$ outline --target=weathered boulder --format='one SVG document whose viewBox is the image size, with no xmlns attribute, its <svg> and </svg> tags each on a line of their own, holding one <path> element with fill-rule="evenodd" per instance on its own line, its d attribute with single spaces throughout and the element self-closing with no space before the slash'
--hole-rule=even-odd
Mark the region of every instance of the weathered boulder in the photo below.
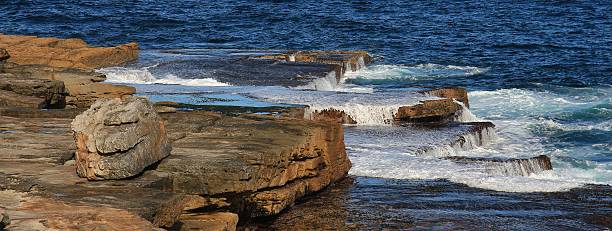
<svg viewBox="0 0 612 231">
<path fill-rule="evenodd" d="M 0 74 L 0 106 L 30 107 L 35 108 L 63 108 L 65 105 L 65 94 L 64 83 L 60 81 L 38 79 L 26 78 L 17 78 L 11 74 Z"/>
<path fill-rule="evenodd" d="M 128 96 L 123 99 L 116 98 L 96 101 L 91 108 L 75 118 L 72 124 L 72 128 L 77 146 L 76 157 L 77 172 L 81 177 L 85 177 L 91 180 L 114 179 L 121 179 L 133 176 L 142 172 L 144 168 L 162 159 L 170 154 L 171 147 L 166 135 L 165 125 L 150 103 L 144 98 Z"/>
<path fill-rule="evenodd" d="M 22 65 L 43 65 L 53 67 L 70 68 L 93 69 L 118 65 L 130 61 L 135 60 L 138 56 L 138 46 L 135 42 L 114 47 L 92 47 L 80 39 L 39 38 L 34 36 L 4 35 L 0 34 L 0 47 L 9 52 L 12 56 L 6 61 Z"/>
</svg>

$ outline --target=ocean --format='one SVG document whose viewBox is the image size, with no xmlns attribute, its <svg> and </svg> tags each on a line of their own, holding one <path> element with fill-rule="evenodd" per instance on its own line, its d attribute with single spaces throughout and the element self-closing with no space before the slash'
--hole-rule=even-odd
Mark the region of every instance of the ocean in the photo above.
<svg viewBox="0 0 612 231">
<path fill-rule="evenodd" d="M 218 105 L 259 106 L 263 107 L 314 101 L 322 106 L 335 100 L 328 92 L 345 92 L 344 97 L 355 97 L 347 109 L 360 118 L 358 126 L 345 126 L 347 150 L 354 166 L 349 173 L 353 179 L 344 193 L 346 210 L 356 214 L 365 210 L 379 211 L 380 220 L 390 219 L 390 223 L 376 223 L 374 218 L 365 215 L 350 218 L 351 222 L 370 228 L 473 229 L 484 227 L 491 229 L 603 229 L 611 227 L 612 205 L 612 58 L 612 1 L 337 1 L 211 1 L 36 1 L 0 1 L 0 33 L 81 38 L 93 45 L 114 45 L 136 41 L 142 50 L 141 61 L 123 67 L 107 68 L 99 71 L 107 74 L 107 81 L 134 84 L 141 94 L 158 101 L 170 100 Z M 338 86 L 314 86 L 317 92 L 277 86 L 247 86 L 224 83 L 197 62 L 218 55 L 270 52 L 277 50 L 365 50 L 376 56 L 376 61 L 366 68 L 347 74 Z M 436 138 L 425 133 L 411 136 L 412 128 L 391 126 L 384 123 L 395 104 L 408 100 L 406 92 L 425 86 L 462 86 L 469 90 L 471 119 L 495 123 L 497 133 L 490 144 L 470 150 L 456 150 L 434 156 L 417 155 L 405 146 Z M 521 158 L 548 155 L 555 170 L 529 175 L 513 175 L 498 171 L 483 170 L 480 166 L 459 164 L 436 157 L 452 154 L 473 157 Z M 396 207 L 414 202 L 420 206 Z M 389 194 L 406 194 L 406 197 L 394 197 Z M 368 200 L 378 193 L 380 200 Z"/>
</svg>

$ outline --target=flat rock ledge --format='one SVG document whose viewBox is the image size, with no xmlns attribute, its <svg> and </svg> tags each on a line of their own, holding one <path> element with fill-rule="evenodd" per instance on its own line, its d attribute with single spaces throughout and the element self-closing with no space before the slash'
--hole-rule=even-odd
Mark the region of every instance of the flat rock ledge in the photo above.
<svg viewBox="0 0 612 231">
<path fill-rule="evenodd" d="M 161 119 L 147 99 L 133 96 L 123 98 L 103 99 L 96 102 L 86 111 L 76 117 L 71 124 L 77 148 L 76 155 L 76 165 L 78 175 L 92 180 L 113 179 L 121 179 L 137 175 L 150 165 L 157 162 L 170 154 L 171 147 L 166 135 L 165 123 Z"/>
<path fill-rule="evenodd" d="M 138 46 L 135 42 L 114 47 L 92 47 L 82 40 L 74 38 L 69 39 L 47 38 L 33 36 L 13 35 L 8 35 L 0 34 L 0 48 L 7 50 L 11 57 L 6 61 L 21 65 L 42 65 L 51 67 L 66 68 L 93 69 L 114 66 L 136 59 L 139 53 Z"/>
<path fill-rule="evenodd" d="M 12 221 L 7 230 L 32 229 L 54 229 L 67 230 L 84 228 L 97 229 L 152 230 L 155 226 L 183 230 L 203 229 L 208 230 L 234 230 L 239 220 L 275 215 L 293 205 L 297 199 L 317 191 L 346 176 L 351 164 L 345 151 L 342 126 L 337 123 L 256 115 L 233 117 L 202 111 L 182 111 L 161 114 L 166 123 L 167 137 L 173 142 L 171 154 L 159 162 L 149 166 L 139 174 L 122 180 L 88 180 L 77 175 L 74 150 L 79 150 L 73 139 L 71 126 L 72 118 L 78 111 L 65 110 L 6 109 L 0 111 L 0 195 L 0 204 Z M 105 120 L 94 120 L 90 127 L 100 127 L 99 134 L 115 134 L 104 131 L 115 124 L 117 129 L 145 121 L 128 116 L 139 112 L 128 113 L 128 108 L 113 112 L 109 110 L 104 114 Z M 95 150 L 113 151 L 108 146 L 95 144 Z M 96 118 L 99 114 L 93 114 L 88 117 Z"/>
<path fill-rule="evenodd" d="M 94 47 L 87 44 L 81 39 L 42 38 L 33 36 L 7 35 L 0 34 L 0 80 L 11 85 L 15 85 L 19 82 L 31 89 L 37 89 L 37 86 L 53 84 L 63 84 L 62 90 L 55 86 L 51 103 L 48 97 L 42 97 L 40 92 L 29 92 L 9 90 L 5 87 L 0 89 L 0 105 L 9 107 L 50 108 L 76 107 L 87 108 L 100 98 L 115 98 L 134 94 L 136 90 L 132 87 L 100 83 L 106 79 L 104 75 L 93 71 L 97 68 L 119 65 L 137 59 L 139 53 L 137 44 L 133 43 L 112 47 Z M 42 102 L 38 98 L 45 98 Z"/>
</svg>

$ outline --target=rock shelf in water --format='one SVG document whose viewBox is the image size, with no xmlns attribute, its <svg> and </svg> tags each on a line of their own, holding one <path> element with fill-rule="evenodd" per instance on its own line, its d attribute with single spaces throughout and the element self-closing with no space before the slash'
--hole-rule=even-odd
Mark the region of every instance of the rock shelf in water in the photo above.
<svg viewBox="0 0 612 231">
<path fill-rule="evenodd" d="M 293 87 L 288 91 L 280 92 L 261 90 L 237 93 L 284 104 L 300 104 L 308 107 L 274 105 L 257 109 L 269 115 L 249 114 L 253 109 L 240 106 L 232 109 L 232 116 L 199 110 L 175 110 L 171 107 L 185 108 L 188 104 L 168 102 L 153 106 L 146 103 L 142 110 L 119 104 L 134 102 L 135 87 L 102 83 L 107 77 L 93 69 L 112 66 L 136 59 L 139 53 L 135 43 L 113 47 L 92 47 L 77 39 L 38 38 L 33 36 L 0 36 L 0 167 L 0 204 L 11 221 L 7 228 L 36 229 L 94 229 L 151 230 L 160 227 L 176 229 L 207 229 L 234 230 L 239 221 L 275 216 L 291 206 L 299 199 L 319 191 L 346 176 L 352 166 L 345 149 L 343 123 L 374 124 L 445 126 L 460 126 L 460 134 L 450 134 L 452 140 L 432 140 L 429 146 L 414 147 L 422 155 L 434 154 L 442 147 L 467 149 L 484 144 L 494 131 L 492 123 L 452 123 L 469 105 L 466 91 L 461 88 L 428 89 L 391 95 L 326 92 L 310 90 L 335 90 L 345 72 L 358 71 L 373 60 L 366 51 L 296 51 L 218 56 L 194 61 L 179 60 L 156 65 L 152 70 L 176 69 L 186 71 L 209 70 L 218 81 L 244 85 Z M 118 102 L 114 111 L 100 106 L 106 102 Z M 360 105 L 366 97 L 372 100 L 366 105 Z M 15 98 L 26 99 L 26 103 L 16 102 Z"/>
</svg>

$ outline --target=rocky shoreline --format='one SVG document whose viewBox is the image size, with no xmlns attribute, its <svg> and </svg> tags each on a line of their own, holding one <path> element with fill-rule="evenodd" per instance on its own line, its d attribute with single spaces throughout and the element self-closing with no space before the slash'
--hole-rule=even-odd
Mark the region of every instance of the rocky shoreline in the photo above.
<svg viewBox="0 0 612 231">
<path fill-rule="evenodd" d="M 234 230 L 242 225 L 281 214 L 305 196 L 315 194 L 347 176 L 351 164 L 345 148 L 343 124 L 355 124 L 357 120 L 340 108 L 308 110 L 310 106 L 271 109 L 264 113 L 243 112 L 238 108 L 228 114 L 195 109 L 191 106 L 175 102 L 151 103 L 145 98 L 132 96 L 136 91 L 135 87 L 104 83 L 106 77 L 94 69 L 120 65 L 138 58 L 138 45 L 133 43 L 112 47 L 93 47 L 78 39 L 43 38 L 0 34 L 0 215 L 0 227 L 10 230 L 33 229 L 47 229 L 176 230 Z M 239 80 L 254 85 L 310 86 L 315 89 L 338 83 L 346 71 L 356 71 L 374 60 L 367 52 L 313 51 L 290 51 L 285 53 L 249 56 L 214 62 L 218 67 L 219 78 L 227 82 Z M 469 106 L 466 89 L 448 87 L 427 89 L 412 93 L 425 99 L 416 103 L 398 107 L 392 122 L 398 126 L 471 126 L 466 134 L 459 134 L 448 143 L 440 143 L 465 149 L 485 144 L 484 133 L 494 133 L 494 125 L 490 123 L 463 123 L 457 119 Z M 542 165 L 525 174 L 552 168 L 549 159 L 539 156 L 537 161 L 468 159 L 456 157 L 457 161 Z"/>
</svg>

